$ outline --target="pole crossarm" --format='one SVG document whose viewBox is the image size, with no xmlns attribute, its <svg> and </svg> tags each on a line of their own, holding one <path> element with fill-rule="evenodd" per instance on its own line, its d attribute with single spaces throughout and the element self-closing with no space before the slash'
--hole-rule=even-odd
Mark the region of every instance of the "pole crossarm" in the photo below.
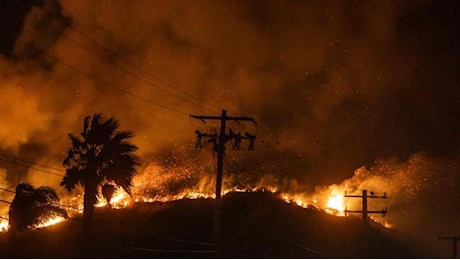
<svg viewBox="0 0 460 260">
<path fill-rule="evenodd" d="M 241 133 L 234 133 L 230 127 L 229 134 L 226 134 L 226 121 L 234 121 L 238 123 L 241 121 L 248 121 L 252 122 L 257 126 L 255 119 L 251 117 L 244 117 L 246 116 L 239 117 L 227 116 L 226 111 L 227 110 L 223 110 L 221 116 L 212 116 L 190 115 L 190 117 L 201 120 L 204 124 L 206 120 L 219 120 L 221 124 L 220 134 L 213 134 L 203 133 L 198 130 L 195 131 L 197 138 L 195 146 L 197 148 L 203 148 L 202 139 L 207 138 L 209 143 L 210 142 L 214 143 L 214 150 L 219 154 L 220 149 L 224 150 L 225 143 L 230 140 L 232 141 L 232 148 L 236 150 L 240 149 L 241 141 L 244 140 L 249 140 L 248 150 L 254 151 L 254 145 L 256 136 L 246 132 L 242 135 Z"/>
<path fill-rule="evenodd" d="M 206 116 L 194 115 L 190 115 L 190 117 L 203 121 L 208 120 L 218 120 L 237 121 L 250 121 L 257 125 L 257 124 L 254 118 L 248 117 L 242 117 L 224 116 L 226 117 L 218 116 Z"/>
<path fill-rule="evenodd" d="M 387 214 L 387 209 L 382 209 L 384 210 L 368 210 L 367 212 L 371 214 Z"/>
<path fill-rule="evenodd" d="M 368 195 L 367 190 L 362 190 L 362 195 L 348 195 L 346 191 L 344 197 L 353 198 L 361 198 L 362 200 L 362 209 L 360 210 L 350 210 L 346 209 L 344 214 L 351 213 L 361 213 L 362 215 L 362 220 L 365 225 L 369 224 L 368 223 L 368 215 L 371 214 L 382 214 L 382 216 L 385 216 L 388 212 L 386 208 L 382 210 L 368 210 L 368 204 L 367 200 L 368 198 L 381 199 L 387 199 L 387 195 L 385 191 L 382 196 L 375 195 L 374 192 L 370 192 L 370 195 Z"/>
<path fill-rule="evenodd" d="M 372 191 L 370 195 L 366 195 L 367 198 L 376 198 L 387 199 L 387 195 L 385 191 L 382 196 L 378 196 L 373 194 L 373 193 Z M 361 198 L 364 196 L 362 195 L 348 195 L 346 191 L 344 197 L 348 197 Z"/>
<path fill-rule="evenodd" d="M 367 198 L 379 198 L 386 199 L 387 197 L 386 195 L 382 196 L 376 196 L 368 195 Z M 362 198 L 362 195 L 344 195 L 344 197 L 361 198 Z"/>
<path fill-rule="evenodd" d="M 438 235 L 438 239 L 445 240 L 452 240 L 452 258 L 456 259 L 457 257 L 457 241 L 460 240 L 460 236 L 453 236 L 449 237 Z"/>
<path fill-rule="evenodd" d="M 367 213 L 384 214 L 388 213 L 387 212 L 387 209 L 382 209 L 384 210 L 368 210 Z M 346 210 L 343 212 L 348 213 L 362 213 L 362 210 Z"/>
</svg>

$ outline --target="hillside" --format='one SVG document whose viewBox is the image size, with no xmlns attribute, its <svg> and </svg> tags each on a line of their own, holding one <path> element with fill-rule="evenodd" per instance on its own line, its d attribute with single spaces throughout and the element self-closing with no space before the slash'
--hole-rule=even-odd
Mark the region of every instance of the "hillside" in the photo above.
<svg viewBox="0 0 460 260">
<path fill-rule="evenodd" d="M 136 258 L 293 258 L 408 258 L 421 257 L 412 252 L 404 245 L 392 238 L 395 234 L 393 230 L 388 230 L 372 224 L 365 237 L 360 218 L 346 218 L 329 215 L 314 209 L 304 209 L 285 203 L 269 193 L 255 192 L 257 193 L 232 193 L 225 196 L 222 201 L 221 230 L 221 247 L 218 254 L 212 242 L 213 205 L 214 201 L 209 199 L 183 200 L 165 203 L 137 204 L 131 208 L 120 210 L 100 209 L 95 213 L 94 232 L 90 237 L 81 236 L 81 218 L 72 219 L 48 228 L 21 233 L 13 237 L 9 234 L 0 234 L 0 256 L 11 258 Z M 363 250 L 365 241 L 367 241 L 367 250 Z"/>
</svg>

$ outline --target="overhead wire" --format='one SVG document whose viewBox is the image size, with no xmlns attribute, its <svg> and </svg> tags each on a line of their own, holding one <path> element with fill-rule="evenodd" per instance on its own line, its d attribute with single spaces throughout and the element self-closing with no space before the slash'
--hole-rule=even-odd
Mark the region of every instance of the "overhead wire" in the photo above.
<svg viewBox="0 0 460 260">
<path fill-rule="evenodd" d="M 143 69 L 139 66 L 123 57 L 116 52 L 98 42 L 87 35 L 70 24 L 70 22 L 64 23 L 64 25 L 77 33 L 87 40 L 101 49 L 137 70 L 162 83 L 167 87 L 171 88 L 208 105 L 215 108 L 219 109 L 221 108 L 196 96 L 167 82 L 164 80 Z M 205 110 L 212 112 L 218 112 L 217 110 L 209 109 L 202 105 L 191 101 L 161 87 L 137 75 L 123 67 L 114 63 L 109 59 L 98 53 L 85 45 L 79 41 L 60 31 L 52 27 L 49 27 L 66 38 L 78 46 L 92 54 L 106 63 L 117 68 L 121 70 L 130 76 L 150 86 L 174 97 L 184 102 L 200 107 Z"/>
<path fill-rule="evenodd" d="M 12 193 L 16 193 L 16 192 L 8 189 L 2 188 L 0 186 L 0 190 L 1 190 Z"/>
<path fill-rule="evenodd" d="M 0 153 L 0 156 L 2 156 L 6 158 L 10 158 L 12 159 L 21 161 L 27 163 L 39 166 L 45 168 L 47 168 L 53 170 L 59 171 L 63 171 L 63 169 L 62 168 L 58 168 L 42 164 L 36 163 L 31 161 L 25 160 L 21 158 L 13 156 Z"/>
<path fill-rule="evenodd" d="M 122 88 L 114 85 L 93 75 L 86 72 L 59 59 L 47 53 L 43 50 L 35 46 L 29 45 L 29 47 L 33 48 L 39 52 L 43 55 L 70 69 L 79 73 L 86 76 L 87 77 L 99 82 L 108 87 L 115 89 L 128 95 L 143 101 L 162 108 L 168 110 L 181 114 L 189 116 L 189 113 L 184 112 L 168 106 L 163 105 L 159 103 L 155 102 L 133 93 Z M 17 41 L 23 44 L 27 44 L 26 43 L 19 41 Z"/>
<path fill-rule="evenodd" d="M 64 33 L 62 35 L 76 44 L 94 55 L 108 64 L 109 64 L 121 70 L 128 75 L 152 87 L 172 96 L 184 102 L 200 107 L 204 109 L 213 112 L 217 112 L 214 110 L 210 110 L 203 106 L 199 104 L 182 97 L 162 88 L 161 88 L 147 80 L 136 75 L 130 71 L 116 64 L 111 62 L 111 61 L 95 52 L 74 39 Z"/>
<path fill-rule="evenodd" d="M 25 167 L 31 169 L 32 169 L 43 172 L 49 174 L 61 177 L 65 177 L 63 176 L 65 175 L 56 173 L 46 170 L 31 166 L 31 165 L 22 164 L 16 161 L 13 161 L 2 158 L 0 158 L 0 162 L 1 161 L 12 164 Z"/>
<path fill-rule="evenodd" d="M 167 86 L 176 90 L 199 101 L 201 101 L 216 109 L 221 110 L 221 108 L 201 98 L 175 86 L 168 82 L 160 78 L 145 70 L 139 66 L 132 62 L 126 59 L 114 51 L 98 42 L 90 37 L 86 34 L 76 28 L 69 23 L 66 25 L 72 30 L 79 34 L 89 41 L 116 57 L 120 60 L 134 68 L 155 79 Z M 71 39 L 69 36 L 65 35 L 67 38 Z M 76 41 L 72 39 L 72 41 Z M 215 112 L 217 111 L 213 111 L 211 112 Z"/>
</svg>

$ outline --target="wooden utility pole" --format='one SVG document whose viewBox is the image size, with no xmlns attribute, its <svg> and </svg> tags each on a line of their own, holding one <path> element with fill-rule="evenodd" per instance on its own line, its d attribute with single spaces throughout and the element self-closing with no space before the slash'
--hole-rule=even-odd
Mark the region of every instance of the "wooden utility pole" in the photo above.
<svg viewBox="0 0 460 260">
<path fill-rule="evenodd" d="M 216 193 L 213 227 L 213 234 L 217 249 L 219 252 L 220 232 L 220 211 L 223 168 L 225 148 L 225 143 L 228 141 L 233 141 L 233 149 L 240 149 L 240 144 L 242 139 L 249 139 L 249 150 L 254 150 L 254 140 L 257 137 L 246 132 L 243 137 L 240 133 L 236 134 L 230 129 L 229 134 L 226 134 L 226 121 L 234 121 L 239 123 L 241 121 L 249 121 L 256 124 L 255 119 L 248 117 L 233 117 L 227 116 L 227 110 L 222 110 L 221 116 L 208 116 L 190 115 L 190 117 L 200 120 L 204 122 L 207 120 L 216 120 L 220 121 L 220 131 L 218 135 L 214 134 L 202 133 L 197 130 L 196 133 L 197 137 L 196 148 L 201 148 L 203 147 L 201 142 L 203 137 L 209 139 L 208 142 L 214 142 L 214 150 L 217 154 L 217 160 Z"/>
<path fill-rule="evenodd" d="M 369 223 L 368 220 L 368 215 L 371 214 L 382 214 L 383 216 L 387 213 L 387 209 L 379 210 L 380 211 L 372 210 L 368 210 L 367 199 L 370 198 L 377 198 L 386 199 L 387 197 L 385 192 L 383 196 L 377 196 L 372 193 L 374 192 L 371 192 L 371 196 L 367 194 L 367 190 L 362 190 L 362 195 L 347 195 L 347 193 L 346 192 L 344 197 L 361 198 L 362 198 L 362 210 L 350 210 L 346 209 L 345 212 L 346 216 L 349 213 L 361 213 L 362 215 L 362 219 L 363 223 L 367 225 Z"/>
<path fill-rule="evenodd" d="M 362 254 L 363 258 L 368 258 L 368 249 L 369 237 L 368 233 L 369 219 L 368 214 L 382 214 L 384 217 L 387 213 L 387 209 L 379 210 L 380 211 L 374 210 L 368 210 L 368 197 L 373 199 L 377 198 L 386 199 L 386 191 L 383 196 L 376 196 L 372 191 L 370 195 L 367 194 L 367 190 L 362 190 L 362 195 L 349 195 L 345 192 L 345 197 L 358 198 L 362 198 L 362 210 L 351 210 L 345 209 L 345 216 L 349 213 L 361 213 L 362 215 L 363 228 L 362 231 Z"/>
<path fill-rule="evenodd" d="M 452 237 L 443 237 L 439 235 L 438 238 L 438 239 L 447 240 L 452 240 L 452 258 L 455 259 L 457 258 L 457 241 L 460 240 L 460 236 Z"/>
</svg>

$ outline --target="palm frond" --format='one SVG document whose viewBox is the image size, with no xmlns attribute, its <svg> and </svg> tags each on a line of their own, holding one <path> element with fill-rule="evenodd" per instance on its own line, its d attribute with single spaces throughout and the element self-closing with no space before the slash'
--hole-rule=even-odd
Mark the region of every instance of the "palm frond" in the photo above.
<svg viewBox="0 0 460 260">
<path fill-rule="evenodd" d="M 90 130 L 89 126 L 91 118 L 91 116 L 86 116 L 84 120 L 84 124 L 82 133 L 81 134 L 82 137 L 86 139 Z"/>
<path fill-rule="evenodd" d="M 76 150 L 80 149 L 82 143 L 80 139 L 76 136 L 70 133 L 69 135 L 68 133 L 68 135 L 72 142 L 72 148 Z"/>
<path fill-rule="evenodd" d="M 70 192 L 70 191 L 74 189 L 76 185 L 82 185 L 83 183 L 83 177 L 84 173 L 77 168 L 76 166 L 69 169 L 67 169 L 63 179 L 61 183 L 60 182 L 60 186 L 62 186 Z"/>
<path fill-rule="evenodd" d="M 132 179 L 136 172 L 136 167 L 140 165 L 138 157 L 132 154 L 123 154 L 125 155 L 118 156 L 116 160 L 114 160 L 110 166 L 106 169 L 104 174 L 109 181 L 114 181 L 118 185 L 122 187 L 130 195 L 130 188 L 132 184 Z"/>
</svg>

